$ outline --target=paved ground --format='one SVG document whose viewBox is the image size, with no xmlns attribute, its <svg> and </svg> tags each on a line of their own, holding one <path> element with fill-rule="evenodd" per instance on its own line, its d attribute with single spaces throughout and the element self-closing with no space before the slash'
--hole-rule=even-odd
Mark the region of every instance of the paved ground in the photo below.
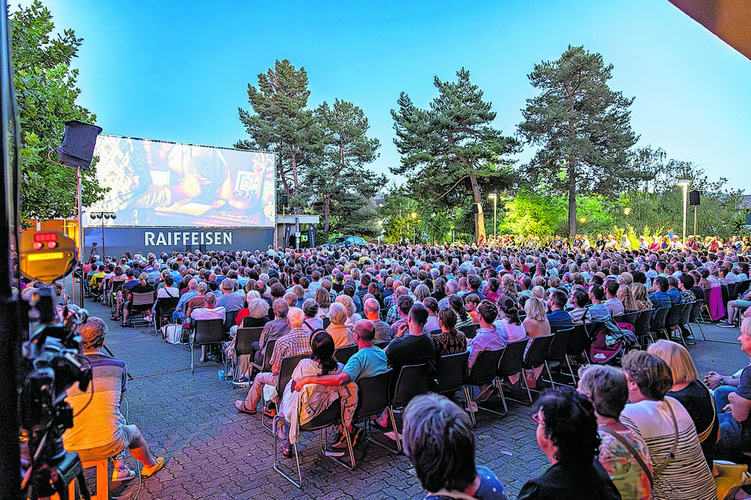
<svg viewBox="0 0 751 500">
<path fill-rule="evenodd" d="M 134 380 L 129 381 L 126 408 L 128 421 L 139 426 L 155 454 L 166 457 L 166 468 L 141 484 L 138 479 L 123 484 L 111 483 L 110 498 L 133 499 L 209 499 L 288 498 L 345 499 L 420 498 L 423 493 L 407 459 L 403 455 L 395 456 L 371 444 L 355 470 L 349 471 L 317 452 L 317 436 L 306 434 L 301 444 L 304 486 L 301 492 L 273 470 L 273 436 L 261 426 L 260 417 L 237 413 L 232 402 L 245 396 L 247 389 L 234 389 L 218 379 L 217 372 L 222 366 L 212 362 L 199 364 L 192 375 L 189 368 L 190 352 L 148 334 L 145 329 L 121 328 L 115 321 L 109 321 L 110 329 L 106 344 L 116 356 L 126 361 Z M 548 465 L 547 459 L 537 447 L 530 407 L 510 402 L 510 413 L 504 418 L 485 412 L 478 413 L 477 436 L 477 462 L 489 467 L 497 473 L 513 499 L 527 479 L 540 474 Z M 730 373 L 748 364 L 748 359 L 735 344 L 701 342 L 690 348 L 702 375 L 711 369 L 724 373 Z M 735 341 L 739 330 L 704 326 L 707 338 Z M 86 302 L 90 314 L 109 319 L 109 309 L 100 304 Z M 293 472 L 294 460 L 285 459 L 284 464 Z M 136 462 L 130 457 L 127 461 L 134 466 Z"/>
</svg>

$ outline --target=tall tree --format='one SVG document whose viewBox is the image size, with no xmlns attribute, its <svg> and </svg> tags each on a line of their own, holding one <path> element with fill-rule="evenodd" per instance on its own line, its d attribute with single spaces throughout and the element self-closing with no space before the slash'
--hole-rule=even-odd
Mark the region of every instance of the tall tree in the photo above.
<svg viewBox="0 0 751 500">
<path fill-rule="evenodd" d="M 278 189 L 293 198 L 301 195 L 301 185 L 305 178 L 306 169 L 319 154 L 323 146 L 321 131 L 317 124 L 313 111 L 307 108 L 309 95 L 307 71 L 302 67 L 298 70 L 287 60 L 275 61 L 274 68 L 258 75 L 258 88 L 248 83 L 248 95 L 253 114 L 239 107 L 239 117 L 251 139 L 239 140 L 234 147 L 239 149 L 273 151 L 276 155 Z M 296 202 L 301 203 L 299 197 Z"/>
<path fill-rule="evenodd" d="M 556 192 L 566 192 L 568 196 L 568 230 L 571 238 L 576 234 L 576 197 L 578 193 L 617 194 L 634 176 L 629 167 L 630 148 L 639 140 L 631 129 L 629 108 L 633 101 L 610 89 L 607 82 L 612 77 L 613 64 L 605 65 L 600 54 L 587 52 L 583 47 L 569 47 L 557 61 L 542 61 L 528 76 L 533 86 L 541 91 L 540 95 L 527 100 L 527 107 L 521 111 L 525 121 L 518 125 L 518 131 L 525 141 L 540 148 L 523 172 L 534 186 L 542 184 Z"/>
<path fill-rule="evenodd" d="M 345 215 L 350 212 L 347 201 L 354 197 L 354 201 L 364 205 L 386 182 L 386 176 L 376 174 L 365 166 L 378 158 L 377 150 L 380 146 L 378 139 L 368 137 L 369 124 L 362 109 L 349 102 L 336 99 L 331 108 L 325 101 L 315 111 L 316 118 L 322 129 L 325 145 L 323 153 L 316 164 L 308 170 L 307 185 L 311 189 L 317 205 L 323 205 L 325 238 L 328 239 L 331 222 L 332 208 L 337 216 Z M 375 211 L 370 209 L 373 220 L 369 225 L 374 226 Z"/>
<path fill-rule="evenodd" d="M 76 173 L 71 169 L 57 164 L 48 158 L 48 152 L 60 146 L 65 130 L 64 122 L 72 119 L 93 124 L 97 117 L 75 102 L 81 91 L 75 86 L 79 70 L 71 69 L 71 62 L 77 55 L 82 39 L 76 37 L 73 29 L 67 29 L 55 37 L 52 34 L 55 28 L 51 12 L 37 0 L 29 6 L 11 14 L 11 38 L 15 85 L 22 133 L 21 168 L 22 220 L 37 219 L 72 218 L 76 209 Z M 100 187 L 96 180 L 95 166 L 82 174 L 82 206 L 89 206 L 102 198 L 106 188 Z"/>
<path fill-rule="evenodd" d="M 448 207 L 458 204 L 461 199 L 470 196 L 476 205 L 482 202 L 480 179 L 493 184 L 498 190 L 510 183 L 510 162 L 502 157 L 519 149 L 516 139 L 503 136 L 501 132 L 490 125 L 497 115 L 491 109 L 491 103 L 483 101 L 483 93 L 478 86 L 471 83 L 469 71 L 462 68 L 457 74 L 457 82 L 443 82 L 436 76 L 433 83 L 440 93 L 430 104 L 429 110 L 416 107 L 406 93 L 402 92 L 398 100 L 399 110 L 391 110 L 397 137 L 393 140 L 402 157 L 400 166 L 390 168 L 393 174 L 406 175 L 411 189 L 430 204 L 439 202 Z M 483 213 L 474 216 L 475 238 L 485 234 Z"/>
</svg>

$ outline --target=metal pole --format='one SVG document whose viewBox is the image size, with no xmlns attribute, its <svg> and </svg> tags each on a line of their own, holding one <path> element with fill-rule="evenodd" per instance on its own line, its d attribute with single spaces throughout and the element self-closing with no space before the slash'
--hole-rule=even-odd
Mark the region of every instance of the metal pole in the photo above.
<svg viewBox="0 0 751 500">
<path fill-rule="evenodd" d="M 79 165 L 77 169 L 77 199 L 78 221 L 78 231 L 79 253 L 79 264 L 81 267 L 81 277 L 79 281 L 79 303 L 80 307 L 84 308 L 84 283 L 85 275 L 83 271 L 84 245 L 82 218 L 81 182 L 81 169 Z"/>
<path fill-rule="evenodd" d="M 102 222 L 101 227 L 102 235 L 101 233 L 102 247 L 102 262 L 106 263 L 105 239 L 104 236 L 104 218 L 102 214 Z"/>
<path fill-rule="evenodd" d="M 683 236 L 682 242 L 684 246 L 686 242 L 686 236 L 687 214 L 687 200 L 688 192 L 687 190 L 688 184 L 684 184 L 683 187 L 683 232 L 682 236 Z"/>
<path fill-rule="evenodd" d="M 497 196 L 493 197 L 494 203 L 494 235 L 497 240 Z"/>
<path fill-rule="evenodd" d="M 697 207 L 698 206 L 694 205 L 694 230 L 693 234 L 696 239 L 696 237 L 698 231 L 697 226 Z"/>
</svg>

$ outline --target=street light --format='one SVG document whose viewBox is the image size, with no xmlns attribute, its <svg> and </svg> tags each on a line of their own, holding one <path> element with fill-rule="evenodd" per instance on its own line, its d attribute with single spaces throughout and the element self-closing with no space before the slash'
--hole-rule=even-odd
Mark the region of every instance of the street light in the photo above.
<svg viewBox="0 0 751 500">
<path fill-rule="evenodd" d="M 493 233 L 496 237 L 497 235 L 497 194 L 493 193 L 490 193 L 488 197 L 493 200 L 494 210 L 494 224 Z"/>
<path fill-rule="evenodd" d="M 584 217 L 582 217 L 579 219 L 580 223 L 584 224 L 586 222 L 586 218 Z"/>
<path fill-rule="evenodd" d="M 416 225 L 413 225 L 413 244 L 417 243 L 416 242 Z M 414 219 L 418 218 L 417 217 L 417 213 L 413 211 L 410 216 Z"/>
<path fill-rule="evenodd" d="M 632 209 L 630 207 L 626 207 L 625 209 L 624 207 L 624 214 L 627 216 L 631 214 Z"/>
<path fill-rule="evenodd" d="M 691 181 L 683 179 L 684 180 L 679 180 L 677 184 L 680 186 L 683 186 L 683 223 L 682 242 L 685 246 L 686 238 L 686 231 L 687 209 L 688 187 Z"/>
</svg>

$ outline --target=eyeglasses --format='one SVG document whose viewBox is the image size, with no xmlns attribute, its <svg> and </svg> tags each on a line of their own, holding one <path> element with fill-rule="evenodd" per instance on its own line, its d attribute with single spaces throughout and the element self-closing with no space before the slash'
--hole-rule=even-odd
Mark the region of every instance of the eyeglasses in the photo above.
<svg viewBox="0 0 751 500">
<path fill-rule="evenodd" d="M 538 424 L 544 424 L 543 420 L 539 418 L 539 413 L 533 413 L 531 417 L 534 422 Z"/>
</svg>

